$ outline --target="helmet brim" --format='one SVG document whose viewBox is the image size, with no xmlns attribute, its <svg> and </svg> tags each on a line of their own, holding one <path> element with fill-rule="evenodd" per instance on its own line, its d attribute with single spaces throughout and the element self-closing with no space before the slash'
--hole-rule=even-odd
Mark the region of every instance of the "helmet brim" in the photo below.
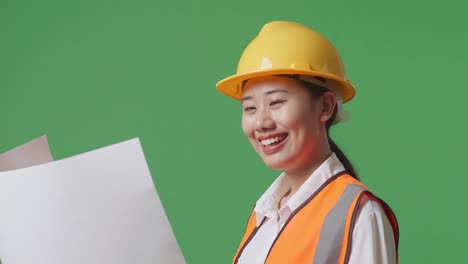
<svg viewBox="0 0 468 264">
<path fill-rule="evenodd" d="M 342 98 L 343 103 L 346 103 L 354 97 L 356 92 L 354 86 L 348 81 L 340 78 L 332 74 L 326 74 L 314 71 L 301 70 L 297 69 L 266 69 L 247 73 L 243 74 L 238 74 L 230 76 L 220 81 L 216 85 L 217 89 L 226 95 L 237 100 L 242 100 L 242 87 L 244 83 L 248 80 L 259 77 L 263 77 L 275 75 L 292 74 L 321 77 L 327 79 L 333 80 L 339 83 L 338 87 L 339 91 L 333 91 Z"/>
</svg>

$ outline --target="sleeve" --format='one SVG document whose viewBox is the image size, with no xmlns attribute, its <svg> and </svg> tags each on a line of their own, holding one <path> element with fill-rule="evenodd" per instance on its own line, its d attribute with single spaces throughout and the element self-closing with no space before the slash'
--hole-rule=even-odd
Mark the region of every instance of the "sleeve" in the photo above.
<svg viewBox="0 0 468 264">
<path fill-rule="evenodd" d="M 356 221 L 352 237 L 352 248 L 349 261 L 349 264 L 396 264 L 396 251 L 393 231 L 390 223 L 384 211 L 378 202 L 369 199 L 363 206 Z"/>
</svg>

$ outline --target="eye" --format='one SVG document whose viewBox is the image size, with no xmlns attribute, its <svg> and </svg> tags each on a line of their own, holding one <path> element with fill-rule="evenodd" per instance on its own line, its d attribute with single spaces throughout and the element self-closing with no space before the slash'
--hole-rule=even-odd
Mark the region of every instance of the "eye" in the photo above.
<svg viewBox="0 0 468 264">
<path fill-rule="evenodd" d="M 270 105 L 271 106 L 279 105 L 286 101 L 287 100 L 275 100 L 271 102 Z"/>
<path fill-rule="evenodd" d="M 244 112 L 252 112 L 257 108 L 253 107 L 245 107 L 244 110 Z"/>
</svg>

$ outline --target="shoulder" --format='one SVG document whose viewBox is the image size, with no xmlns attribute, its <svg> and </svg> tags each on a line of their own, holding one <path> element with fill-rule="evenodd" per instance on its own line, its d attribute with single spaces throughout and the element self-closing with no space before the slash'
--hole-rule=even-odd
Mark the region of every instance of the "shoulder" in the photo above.
<svg viewBox="0 0 468 264">
<path fill-rule="evenodd" d="M 393 228 L 383 207 L 382 208 L 382 204 L 375 200 L 370 199 L 366 201 L 361 207 L 355 223 L 353 235 L 356 235 L 364 232 L 365 233 L 371 232 L 373 233 L 378 232 L 373 236 L 384 235 L 390 237 L 394 242 Z"/>
<path fill-rule="evenodd" d="M 396 263 L 396 250 L 395 239 L 392 226 L 385 212 L 380 203 L 374 200 L 368 200 L 363 205 L 360 211 L 355 224 L 352 235 L 353 245 L 351 253 L 350 263 Z"/>
<path fill-rule="evenodd" d="M 365 202 L 362 207 L 359 214 L 359 218 L 367 216 L 375 216 L 384 217 L 386 218 L 385 212 L 381 205 L 377 201 L 373 200 L 369 200 Z"/>
</svg>

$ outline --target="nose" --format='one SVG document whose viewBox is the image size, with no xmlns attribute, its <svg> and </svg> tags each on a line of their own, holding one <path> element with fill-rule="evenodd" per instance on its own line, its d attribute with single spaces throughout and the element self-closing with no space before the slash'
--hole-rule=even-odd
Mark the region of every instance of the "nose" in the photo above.
<svg viewBox="0 0 468 264">
<path fill-rule="evenodd" d="M 262 107 L 257 110 L 256 120 L 255 129 L 260 132 L 271 130 L 275 128 L 275 124 L 271 117 L 271 116 L 270 112 Z"/>
</svg>

